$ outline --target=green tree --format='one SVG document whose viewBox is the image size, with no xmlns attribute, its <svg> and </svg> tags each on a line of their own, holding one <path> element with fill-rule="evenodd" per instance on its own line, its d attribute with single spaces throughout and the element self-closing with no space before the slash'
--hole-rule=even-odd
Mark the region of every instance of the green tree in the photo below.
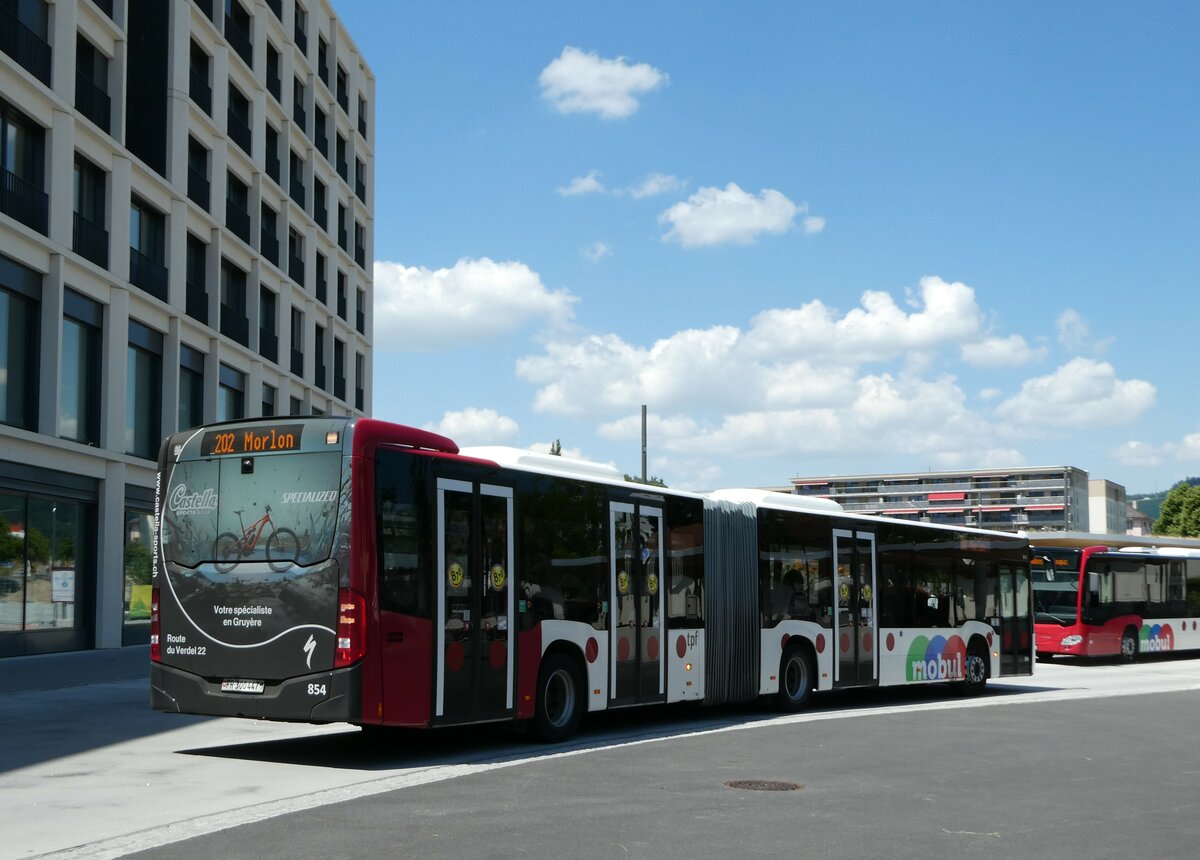
<svg viewBox="0 0 1200 860">
<path fill-rule="evenodd" d="M 1162 504 L 1159 517 L 1153 528 L 1155 534 L 1168 536 L 1191 537 L 1200 537 L 1200 486 L 1190 484 L 1185 481 L 1176 484 L 1167 495 Z"/>
<path fill-rule="evenodd" d="M 130 541 L 125 548 L 125 570 L 126 580 L 132 584 L 149 584 L 151 580 L 151 569 L 152 555 L 149 547 L 139 541 Z"/>
<path fill-rule="evenodd" d="M 646 479 L 625 474 L 624 479 L 628 482 L 630 482 L 666 488 L 668 486 L 663 479 L 656 476 L 652 476 Z"/>
<path fill-rule="evenodd" d="M 562 456 L 562 447 L 560 439 L 556 439 L 551 445 L 549 450 L 549 454 L 556 456 Z"/>
</svg>

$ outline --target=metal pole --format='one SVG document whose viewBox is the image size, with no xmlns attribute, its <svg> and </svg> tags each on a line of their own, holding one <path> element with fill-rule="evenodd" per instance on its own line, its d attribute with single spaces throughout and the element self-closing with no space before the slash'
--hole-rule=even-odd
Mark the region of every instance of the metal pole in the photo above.
<svg viewBox="0 0 1200 860">
<path fill-rule="evenodd" d="M 641 407 L 641 470 L 643 483 L 648 479 L 647 472 L 647 407 L 644 403 Z"/>
</svg>

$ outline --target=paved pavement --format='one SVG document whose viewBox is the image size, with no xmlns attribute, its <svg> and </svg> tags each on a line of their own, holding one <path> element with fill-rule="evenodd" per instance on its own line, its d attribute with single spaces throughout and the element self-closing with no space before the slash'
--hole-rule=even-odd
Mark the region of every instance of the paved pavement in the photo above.
<svg viewBox="0 0 1200 860">
<path fill-rule="evenodd" d="M 0 694 L 59 689 L 143 678 L 149 680 L 149 645 L 140 645 L 114 649 L 106 649 L 6 658 L 0 659 Z"/>
</svg>

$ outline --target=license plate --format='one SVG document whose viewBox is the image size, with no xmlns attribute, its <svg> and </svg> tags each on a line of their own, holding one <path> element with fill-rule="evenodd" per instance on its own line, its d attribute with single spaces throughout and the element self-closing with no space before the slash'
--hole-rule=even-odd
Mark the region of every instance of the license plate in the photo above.
<svg viewBox="0 0 1200 860">
<path fill-rule="evenodd" d="M 224 680 L 221 684 L 221 692 L 228 692 L 254 694 L 259 694 L 263 693 L 265 689 L 265 685 L 263 681 L 243 680 Z"/>
</svg>

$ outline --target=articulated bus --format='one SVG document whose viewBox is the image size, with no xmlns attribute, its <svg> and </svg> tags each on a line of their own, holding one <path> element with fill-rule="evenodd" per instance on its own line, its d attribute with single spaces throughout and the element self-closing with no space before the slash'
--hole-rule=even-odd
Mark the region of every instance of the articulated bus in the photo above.
<svg viewBox="0 0 1200 860">
<path fill-rule="evenodd" d="M 1015 535 L 847 514 L 836 503 L 750 489 L 698 494 L 631 482 L 610 466 L 507 448 L 465 448 L 438 434 L 371 419 L 308 417 L 223 423 L 174 435 L 161 448 L 156 504 L 151 643 L 152 706 L 163 711 L 356 725 L 430 727 L 501 721 L 521 721 L 547 742 L 569 738 L 587 712 L 671 701 L 716 704 L 772 699 L 786 711 L 807 706 L 814 691 L 952 681 L 965 692 L 980 692 L 990 677 L 1031 673 L 1034 658 L 1028 541 Z"/>
<path fill-rule="evenodd" d="M 1060 655 L 1087 657 L 1116 656 L 1131 662 L 1143 653 L 1158 653 L 1200 649 L 1200 552 L 1169 547 L 1113 549 L 1102 545 L 1076 549 L 1034 546 L 1031 551 L 1035 612 L 1036 647 L 1039 658 Z"/>
</svg>

